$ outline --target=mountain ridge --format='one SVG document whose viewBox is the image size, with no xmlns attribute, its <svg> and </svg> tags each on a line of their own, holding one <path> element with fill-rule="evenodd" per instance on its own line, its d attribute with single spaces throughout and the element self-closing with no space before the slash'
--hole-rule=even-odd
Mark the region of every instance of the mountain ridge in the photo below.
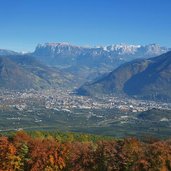
<svg viewBox="0 0 171 171">
<path fill-rule="evenodd" d="M 137 59 L 130 62 L 124 64 L 114 70 L 106 76 L 94 82 L 88 83 L 82 86 L 77 90 L 78 94 L 87 95 L 89 95 L 95 93 L 99 94 L 103 93 L 112 94 L 125 94 L 130 96 L 139 97 L 147 99 L 171 100 L 171 93 L 170 89 L 171 85 L 171 51 L 157 57 L 145 59 Z"/>
<path fill-rule="evenodd" d="M 0 49 L 0 56 L 12 55 L 16 55 L 20 53 L 10 50 L 4 49 Z"/>
<path fill-rule="evenodd" d="M 85 46 L 78 46 L 67 43 L 46 43 L 44 44 L 38 44 L 35 50 L 32 54 L 38 58 L 39 59 L 45 62 L 49 62 L 48 60 L 51 60 L 55 63 L 53 63 L 55 66 L 56 62 L 55 60 L 57 57 L 59 64 L 62 57 L 69 60 L 69 59 L 72 61 L 67 61 L 71 63 L 72 65 L 73 61 L 77 63 L 78 65 L 81 60 L 86 60 L 86 56 L 89 60 L 90 59 L 90 55 L 92 60 L 96 60 L 96 62 L 100 62 L 97 60 L 102 57 L 109 61 L 104 61 L 109 63 L 116 58 L 118 60 L 126 60 L 124 61 L 131 60 L 137 58 L 146 58 L 156 56 L 171 50 L 170 48 L 162 47 L 161 46 L 156 44 L 142 45 L 138 45 L 118 44 L 114 45 L 89 47 Z M 48 55 L 48 59 L 47 61 L 46 58 Z M 129 56 L 129 55 L 133 55 L 134 56 Z"/>
<path fill-rule="evenodd" d="M 120 44 L 116 45 L 88 47 L 89 46 L 78 46 L 67 43 L 46 43 L 44 44 L 39 44 L 31 55 L 45 64 L 50 66 L 54 66 L 63 70 L 71 73 L 76 76 L 76 80 L 79 78 L 80 85 L 87 81 L 90 81 L 100 76 L 110 72 L 122 64 L 130 61 L 137 58 L 147 58 L 159 55 L 168 51 L 170 48 L 162 47 L 156 44 L 144 45 L 134 45 Z"/>
<path fill-rule="evenodd" d="M 46 43 L 44 44 L 39 44 L 34 52 L 24 54 L 12 52 L 7 50 L 5 51 L 7 55 L 0 55 L 2 57 L 7 57 L 10 61 L 15 63 L 15 68 L 19 67 L 18 70 L 23 70 L 28 73 L 26 75 L 33 74 L 39 81 L 43 81 L 43 88 L 45 85 L 50 86 L 60 83 L 59 82 L 72 84 L 74 86 L 79 86 L 88 81 L 97 80 L 113 70 L 124 63 L 136 59 L 151 57 L 157 54 L 163 53 L 169 50 L 169 48 L 158 46 L 160 45 L 152 44 L 143 46 L 141 45 L 133 45 L 121 44 L 105 46 L 88 47 L 86 46 L 78 46 L 67 43 Z M 122 86 L 119 87 L 123 88 Z"/>
<path fill-rule="evenodd" d="M 0 57 L 0 87 L 5 89 L 14 90 L 38 89 L 50 88 L 54 88 L 60 86 L 65 87 L 63 86 L 67 86 L 67 84 L 71 84 L 72 80 L 71 76 L 64 73 L 56 68 L 52 68 L 45 65 L 36 60 L 34 57 L 27 55 L 13 55 L 9 56 L 6 56 Z"/>
</svg>

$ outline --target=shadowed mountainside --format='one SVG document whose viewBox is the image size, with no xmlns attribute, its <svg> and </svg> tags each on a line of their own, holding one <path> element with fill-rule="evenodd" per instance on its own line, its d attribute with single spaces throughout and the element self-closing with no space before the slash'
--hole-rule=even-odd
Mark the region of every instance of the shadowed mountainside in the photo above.
<svg viewBox="0 0 171 171">
<path fill-rule="evenodd" d="M 38 61 L 32 57 L 27 55 L 11 55 L 13 56 L 4 57 L 0 57 L 0 87 L 6 89 L 21 90 L 28 89 L 32 89 L 30 88 L 36 89 L 52 87 L 63 86 L 67 86 L 67 84 L 71 82 L 72 78 L 72 75 L 63 73 L 63 72 L 55 68 L 48 67 L 42 64 Z"/>
<path fill-rule="evenodd" d="M 148 99 L 171 100 L 171 52 L 169 52 L 164 54 L 157 57 L 146 59 L 140 59 L 129 62 L 122 65 L 106 76 L 94 82 L 88 83 L 87 83 L 78 89 L 78 94 L 82 94 L 86 95 L 91 94 L 105 93 L 109 94 L 112 93 L 126 94 L 130 96 L 134 96 L 143 98 Z"/>
</svg>

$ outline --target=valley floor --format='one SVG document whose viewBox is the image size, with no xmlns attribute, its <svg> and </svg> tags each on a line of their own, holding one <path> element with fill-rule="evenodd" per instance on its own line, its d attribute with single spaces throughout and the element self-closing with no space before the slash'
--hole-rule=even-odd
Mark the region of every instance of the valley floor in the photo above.
<svg viewBox="0 0 171 171">
<path fill-rule="evenodd" d="M 171 136 L 171 116 L 168 114 L 171 113 L 171 104 L 131 99 L 124 97 L 111 97 L 107 96 L 94 98 L 83 96 L 77 96 L 71 90 L 53 89 L 37 91 L 32 90 L 23 92 L 10 91 L 1 91 L 0 98 L 0 131 L 3 132 L 14 130 L 57 130 L 55 129 L 66 131 L 83 132 L 121 137 L 135 136 L 139 137 L 150 136 L 165 138 Z"/>
</svg>

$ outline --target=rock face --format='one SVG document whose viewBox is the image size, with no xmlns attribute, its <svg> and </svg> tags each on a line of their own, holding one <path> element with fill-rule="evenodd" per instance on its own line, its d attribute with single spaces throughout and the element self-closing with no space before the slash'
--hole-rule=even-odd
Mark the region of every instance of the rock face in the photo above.
<svg viewBox="0 0 171 171">
<path fill-rule="evenodd" d="M 88 83 L 87 83 L 78 89 L 78 93 L 86 95 L 90 94 L 109 93 L 115 94 L 116 93 L 123 94 L 127 94 L 127 95 L 141 98 L 159 100 L 167 100 L 171 101 L 171 52 L 169 52 L 164 54 L 157 57 L 146 59 L 140 59 L 129 62 L 122 65 L 106 76 L 94 82 Z"/>
<path fill-rule="evenodd" d="M 43 45 L 39 44 L 36 48 L 33 54 L 35 56 L 40 60 L 47 64 L 51 65 L 55 65 L 64 67 L 69 66 L 75 66 L 80 67 L 78 66 L 96 67 L 108 65 L 106 66 L 111 67 L 115 67 L 126 61 L 129 61 L 133 59 L 140 58 L 146 58 L 156 56 L 164 53 L 168 51 L 169 49 L 155 44 L 151 44 L 146 46 L 136 45 L 127 45 L 123 44 L 117 45 L 104 46 L 94 47 L 89 47 L 75 46 L 68 43 L 47 43 Z"/>
</svg>

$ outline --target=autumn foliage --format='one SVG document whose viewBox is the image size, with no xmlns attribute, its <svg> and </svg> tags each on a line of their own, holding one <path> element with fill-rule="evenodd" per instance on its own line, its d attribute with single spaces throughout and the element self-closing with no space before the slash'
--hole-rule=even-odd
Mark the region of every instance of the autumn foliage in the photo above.
<svg viewBox="0 0 171 171">
<path fill-rule="evenodd" d="M 43 136 L 43 134 L 39 132 L 33 135 L 28 134 L 22 131 L 21 131 L 12 136 L 0 136 L 0 171 L 69 171 L 171 171 L 171 141 L 168 140 L 166 141 L 142 142 L 134 138 L 129 138 L 121 140 L 116 140 L 112 139 L 106 140 L 99 140 L 95 141 L 87 138 L 87 136 L 83 134 L 75 139 L 73 135 L 69 134 L 68 139 L 63 140 L 63 137 L 58 135 L 54 136 L 54 135 Z"/>
</svg>

